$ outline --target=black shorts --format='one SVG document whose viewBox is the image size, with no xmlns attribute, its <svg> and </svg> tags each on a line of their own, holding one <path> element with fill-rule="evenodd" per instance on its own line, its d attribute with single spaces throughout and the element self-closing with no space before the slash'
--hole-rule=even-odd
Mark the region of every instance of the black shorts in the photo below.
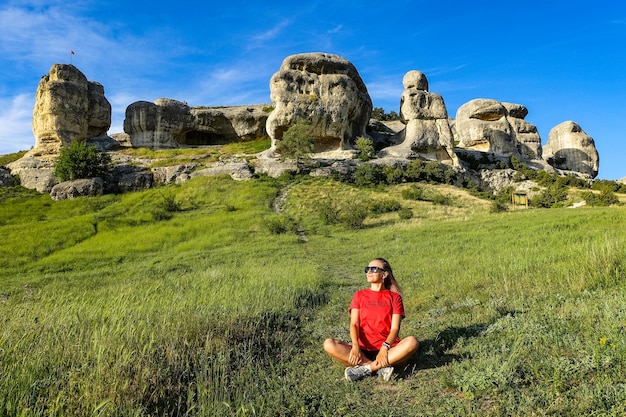
<svg viewBox="0 0 626 417">
<path fill-rule="evenodd" d="M 373 350 L 361 350 L 361 351 L 366 358 L 371 361 L 375 361 L 376 359 L 376 357 L 379 352 L 379 350 L 371 351 Z"/>
</svg>

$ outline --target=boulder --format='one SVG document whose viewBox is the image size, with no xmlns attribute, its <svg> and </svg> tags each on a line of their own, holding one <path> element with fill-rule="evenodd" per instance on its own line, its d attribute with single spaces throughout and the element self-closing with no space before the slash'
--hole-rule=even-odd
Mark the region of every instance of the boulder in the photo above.
<svg viewBox="0 0 626 417">
<path fill-rule="evenodd" d="M 105 97 L 103 86 L 99 83 L 88 81 L 84 74 L 74 66 L 69 64 L 54 64 L 47 75 L 40 80 L 37 90 L 32 123 L 33 132 L 36 140 L 35 145 L 26 155 L 39 158 L 51 160 L 57 157 L 62 146 L 67 146 L 75 141 L 105 135 L 111 124 L 111 105 Z"/>
<path fill-rule="evenodd" d="M 198 164 L 184 164 L 180 165 L 176 165 L 163 167 L 155 167 L 151 169 L 155 181 L 162 184 L 180 184 L 190 179 L 192 171 L 197 168 Z"/>
<path fill-rule="evenodd" d="M 556 126 L 550 130 L 547 144 L 543 148 L 543 156 L 546 161 L 556 169 L 566 170 L 578 172 L 587 175 L 593 179 L 597 176 L 599 168 L 599 156 L 593 138 L 586 133 L 578 124 L 572 121 L 566 121 Z"/>
<path fill-rule="evenodd" d="M 357 137 L 367 137 L 366 129 L 372 109 L 372 102 L 365 85 L 358 72 L 352 63 L 337 55 L 321 53 L 309 53 L 289 56 L 282 63 L 281 67 L 270 79 L 270 98 L 275 107 L 267 120 L 266 127 L 267 132 L 272 141 L 272 149 L 274 149 L 286 130 L 300 119 L 308 120 L 312 126 L 311 132 L 315 139 L 315 152 L 351 150 Z"/>
<path fill-rule="evenodd" d="M 21 185 L 26 188 L 34 189 L 41 193 L 49 193 L 54 185 L 58 183 L 54 175 L 54 161 L 44 159 L 36 158 L 27 154 L 18 160 L 8 164 L 7 167 L 13 176 L 17 176 Z"/>
<path fill-rule="evenodd" d="M 139 166 L 122 164 L 114 167 L 110 175 L 106 178 L 105 189 L 106 192 L 120 193 L 143 190 L 151 188 L 154 182 L 154 174 Z"/>
<path fill-rule="evenodd" d="M 536 127 L 524 120 L 529 111 L 523 105 L 496 101 L 491 99 L 474 99 L 464 104 L 457 110 L 455 126 L 457 146 L 461 148 L 507 156 L 516 156 L 526 160 L 540 159 L 542 154 L 541 140 Z"/>
<path fill-rule="evenodd" d="M 73 199 L 78 197 L 95 196 L 102 195 L 103 193 L 104 184 L 102 178 L 96 177 L 96 178 L 71 180 L 56 184 L 52 189 L 50 193 L 52 199 L 57 201 L 69 199 Z"/>
<path fill-rule="evenodd" d="M 241 180 L 247 180 L 252 178 L 253 174 L 248 164 L 244 162 L 220 162 L 210 167 L 192 172 L 190 176 L 192 178 L 199 176 L 206 176 L 229 175 L 232 179 L 240 181 Z"/>
<path fill-rule="evenodd" d="M 454 151 L 454 140 L 452 130 L 448 118 L 447 110 L 442 95 L 428 92 L 428 81 L 425 75 L 419 71 L 413 70 L 406 73 L 403 79 L 404 90 L 401 97 L 400 106 L 400 119 L 406 126 L 403 131 L 399 133 L 400 143 L 382 150 L 380 156 L 413 158 L 420 157 L 438 161 L 452 165 L 457 165 L 458 161 Z"/>
</svg>

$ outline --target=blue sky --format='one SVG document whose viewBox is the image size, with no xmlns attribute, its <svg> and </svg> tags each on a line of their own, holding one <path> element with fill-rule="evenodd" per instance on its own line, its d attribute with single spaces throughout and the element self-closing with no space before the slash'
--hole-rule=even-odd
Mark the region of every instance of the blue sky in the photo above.
<svg viewBox="0 0 626 417">
<path fill-rule="evenodd" d="M 544 146 L 551 128 L 568 119 L 577 122 L 594 139 L 600 155 L 600 179 L 619 179 L 626 176 L 626 165 L 621 161 L 626 155 L 626 3 L 620 0 L 493 2 L 444 1 L 368 1 L 342 0 L 314 2 L 237 0 L 214 2 L 120 0 L 42 1 L 0 0 L 0 155 L 30 148 L 34 145 L 31 118 L 37 84 L 54 63 L 74 63 L 90 80 L 100 82 L 114 111 L 110 134 L 122 131 L 125 108 L 134 101 L 166 97 L 188 102 L 192 106 L 234 105 L 269 103 L 269 79 L 287 55 L 312 52 L 336 53 L 354 63 L 365 83 L 375 106 L 398 112 L 404 73 L 418 69 L 427 75 L 431 92 L 442 94 L 450 116 L 454 117 L 459 106 L 476 97 L 523 104 L 530 110 L 526 120 L 538 127 Z"/>
</svg>

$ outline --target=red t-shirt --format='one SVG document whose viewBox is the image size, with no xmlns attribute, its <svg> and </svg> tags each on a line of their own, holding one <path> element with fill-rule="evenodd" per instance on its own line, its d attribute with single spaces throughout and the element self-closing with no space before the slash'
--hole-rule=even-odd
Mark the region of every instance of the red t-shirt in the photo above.
<svg viewBox="0 0 626 417">
<path fill-rule="evenodd" d="M 349 311 L 355 309 L 359 309 L 359 345 L 362 349 L 377 351 L 389 335 L 391 327 L 393 314 L 399 314 L 403 319 L 405 316 L 401 294 L 388 290 L 374 291 L 370 289 L 365 289 L 356 292 L 350 305 Z M 398 336 L 392 345 L 396 344 L 401 340 Z"/>
</svg>

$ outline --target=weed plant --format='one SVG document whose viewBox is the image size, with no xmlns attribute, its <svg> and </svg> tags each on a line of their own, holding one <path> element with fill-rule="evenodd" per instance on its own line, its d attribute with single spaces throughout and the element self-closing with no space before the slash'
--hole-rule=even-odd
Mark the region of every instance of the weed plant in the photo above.
<svg viewBox="0 0 626 417">
<path fill-rule="evenodd" d="M 428 416 L 623 415 L 626 411 L 626 302 L 624 297 L 626 266 L 625 207 L 618 206 L 488 213 L 489 203 L 452 187 L 423 184 L 424 190 L 454 197 L 455 205 L 436 205 L 429 201 L 401 199 L 407 183 L 366 189 L 327 179 L 256 179 L 239 183 L 226 177 L 201 177 L 180 185 L 134 193 L 53 202 L 48 197 L 19 194 L 3 201 L 0 219 L 0 416 L 165 416 L 365 416 L 420 415 Z M 343 368 L 325 355 L 320 346 L 326 337 L 349 338 L 347 307 L 355 290 L 368 286 L 361 268 L 376 255 L 388 258 L 402 287 L 406 313 L 401 335 L 414 334 L 422 343 L 417 355 L 387 383 L 371 378 L 353 384 L 343 380 Z M 395 211 L 368 218 L 356 229 L 324 221 L 317 208 L 330 198 L 339 210 L 376 201 L 399 201 L 416 215 L 402 219 Z M 284 186 L 290 187 L 283 213 L 272 211 L 272 200 Z M 290 227 L 283 233 L 273 233 L 266 221 L 283 217 Z M 153 214 L 165 205 L 171 208 L 168 220 Z M 305 242 L 295 234 L 293 221 L 308 238 Z"/>
</svg>

